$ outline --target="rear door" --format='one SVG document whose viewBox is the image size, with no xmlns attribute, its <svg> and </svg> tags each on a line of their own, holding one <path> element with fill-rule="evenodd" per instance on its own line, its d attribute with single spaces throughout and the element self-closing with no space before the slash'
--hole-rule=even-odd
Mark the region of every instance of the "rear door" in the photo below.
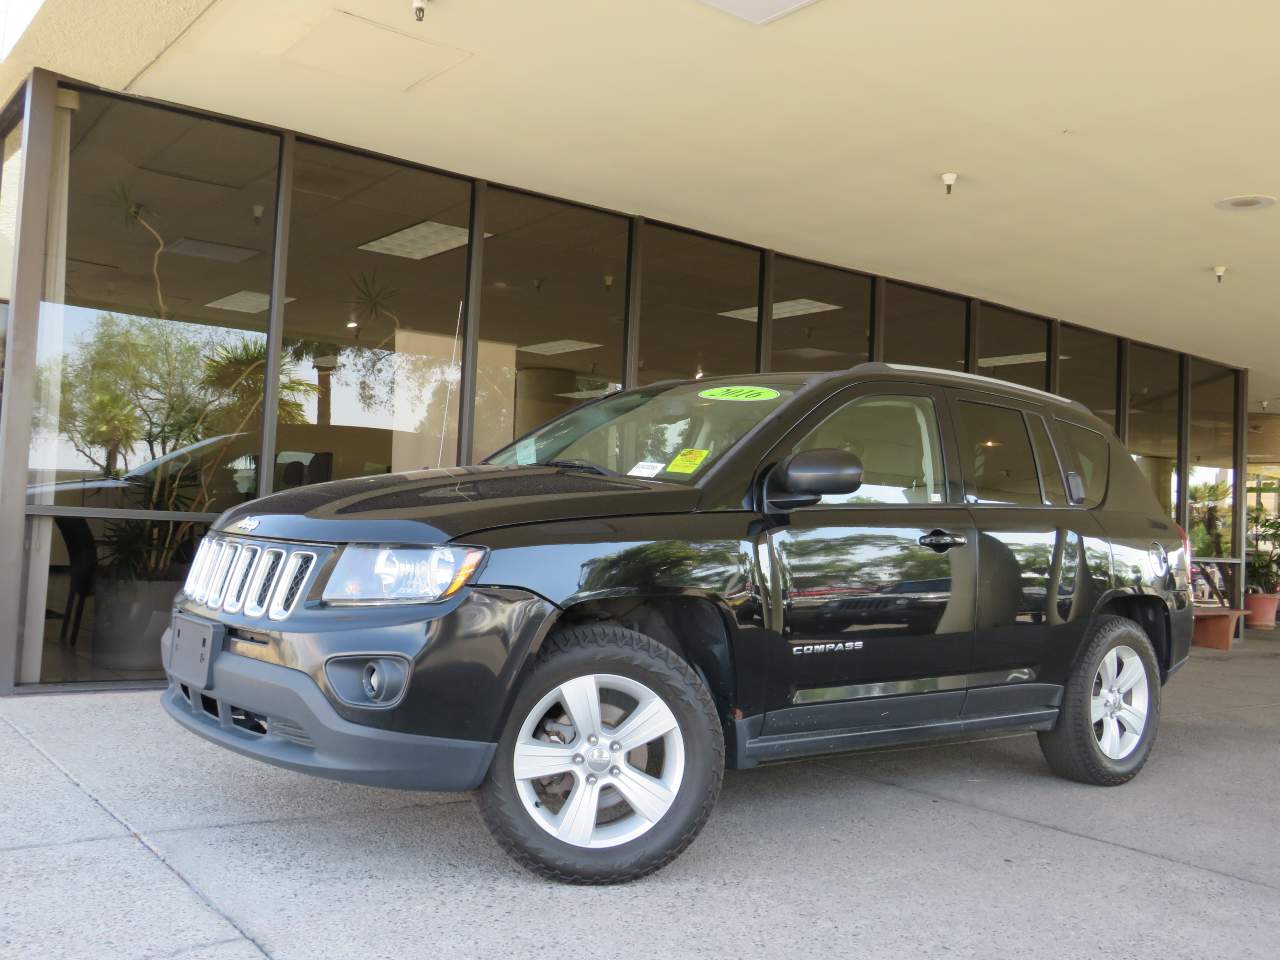
<svg viewBox="0 0 1280 960">
<path fill-rule="evenodd" d="M 833 447 L 852 451 L 863 460 L 865 482 L 855 494 L 824 497 L 820 503 L 779 516 L 766 536 L 784 601 L 778 665 L 789 683 L 789 703 L 808 705 L 806 710 L 786 709 L 765 718 L 765 733 L 852 726 L 928 722 L 958 716 L 974 633 L 975 531 L 957 486 L 948 482 L 955 455 L 948 437 L 946 402 L 941 391 L 910 384 L 876 383 L 847 389 L 814 412 L 766 459 L 778 463 L 797 450 Z"/>
<path fill-rule="evenodd" d="M 1052 418 L 1038 403 L 973 391 L 951 390 L 950 397 L 964 487 L 964 497 L 978 534 L 976 635 L 970 671 L 971 693 L 964 708 L 966 717 L 1017 712 L 1024 707 L 1053 706 L 1097 597 L 1097 573 L 1104 582 L 1111 561 L 1095 520 L 1087 510 L 1069 503 Z"/>
</svg>

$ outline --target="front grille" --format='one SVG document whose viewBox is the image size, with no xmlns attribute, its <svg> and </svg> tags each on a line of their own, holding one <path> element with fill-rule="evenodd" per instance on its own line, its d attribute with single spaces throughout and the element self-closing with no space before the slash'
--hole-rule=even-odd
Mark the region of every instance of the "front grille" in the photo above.
<svg viewBox="0 0 1280 960">
<path fill-rule="evenodd" d="M 231 613 L 243 612 L 245 616 L 282 620 L 290 615 L 305 592 L 308 582 L 318 566 L 316 548 L 298 547 L 212 533 L 203 539 L 198 548 L 184 587 L 184 593 L 197 604 Z"/>
</svg>

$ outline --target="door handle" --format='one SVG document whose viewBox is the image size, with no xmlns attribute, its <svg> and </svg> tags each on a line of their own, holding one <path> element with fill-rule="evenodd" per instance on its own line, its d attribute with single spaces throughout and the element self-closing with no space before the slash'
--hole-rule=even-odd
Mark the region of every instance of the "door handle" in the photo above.
<svg viewBox="0 0 1280 960">
<path fill-rule="evenodd" d="M 944 552 L 954 547 L 967 545 L 967 538 L 963 535 L 951 533 L 939 529 L 935 529 L 929 533 L 919 537 L 918 542 L 923 546 L 928 547 L 939 553 Z"/>
</svg>

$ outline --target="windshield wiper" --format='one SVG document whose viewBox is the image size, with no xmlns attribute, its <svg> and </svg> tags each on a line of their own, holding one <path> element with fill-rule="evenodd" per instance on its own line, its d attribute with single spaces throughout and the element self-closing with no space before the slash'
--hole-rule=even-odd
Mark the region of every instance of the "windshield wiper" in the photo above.
<svg viewBox="0 0 1280 960">
<path fill-rule="evenodd" d="M 553 459 L 537 465 L 589 471 L 598 475 L 612 477 L 623 476 L 620 473 L 585 460 L 573 459 Z"/>
</svg>

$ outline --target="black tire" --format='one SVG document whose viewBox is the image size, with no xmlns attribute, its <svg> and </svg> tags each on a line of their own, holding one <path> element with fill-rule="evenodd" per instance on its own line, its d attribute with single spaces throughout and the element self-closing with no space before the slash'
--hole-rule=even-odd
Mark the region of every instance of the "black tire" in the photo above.
<svg viewBox="0 0 1280 960">
<path fill-rule="evenodd" d="M 1160 673 L 1155 653 L 1148 637 L 1136 622 L 1119 616 L 1099 617 L 1080 651 L 1065 690 L 1058 720 L 1054 730 L 1039 733 L 1039 743 L 1049 766 L 1058 776 L 1084 783 L 1101 786 L 1116 786 L 1132 780 L 1146 763 L 1154 743 L 1159 724 L 1161 700 Z M 1094 680 L 1104 656 L 1111 650 L 1124 645 L 1136 652 L 1146 673 L 1148 702 L 1145 723 L 1137 744 L 1128 755 L 1116 761 L 1102 751 L 1091 715 Z"/>
<path fill-rule="evenodd" d="M 662 868 L 686 849 L 703 827 L 719 794 L 724 766 L 724 741 L 718 714 L 709 690 L 697 671 L 672 649 L 644 635 L 611 623 L 570 626 L 548 637 L 514 701 L 486 779 L 477 795 L 479 811 L 495 839 L 512 858 L 535 874 L 560 882 L 580 884 L 613 884 L 637 879 Z M 684 773 L 672 805 L 645 833 L 620 845 L 601 848 L 579 847 L 561 840 L 536 823 L 520 798 L 514 774 L 514 750 L 523 723 L 542 698 L 568 680 L 591 674 L 614 674 L 639 682 L 658 695 L 676 716 L 684 746 Z"/>
</svg>

